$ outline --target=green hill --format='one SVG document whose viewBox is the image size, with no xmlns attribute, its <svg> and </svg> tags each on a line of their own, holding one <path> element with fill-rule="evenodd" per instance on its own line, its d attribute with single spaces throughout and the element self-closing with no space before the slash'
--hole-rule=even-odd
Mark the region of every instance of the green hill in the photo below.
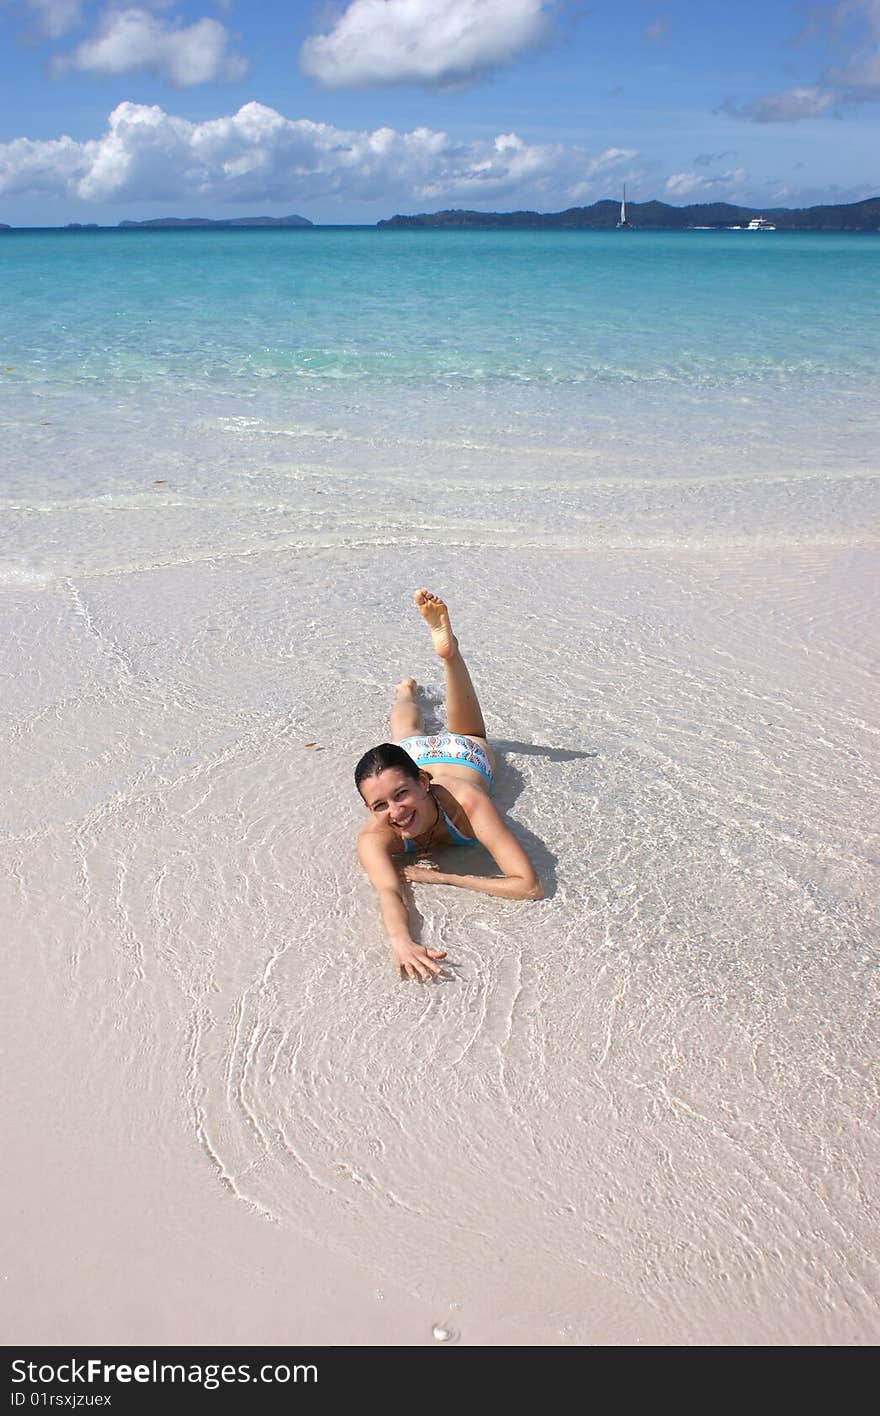
<svg viewBox="0 0 880 1416">
<path fill-rule="evenodd" d="M 721 229 L 746 225 L 755 217 L 765 217 L 780 230 L 799 231 L 880 232 L 880 196 L 851 204 L 819 206 L 801 209 L 773 208 L 756 209 L 718 202 L 677 207 L 661 202 L 627 203 L 628 228 L 668 230 L 702 227 Z M 527 229 L 607 229 L 616 227 L 620 210 L 620 202 L 606 199 L 587 207 L 576 207 L 554 213 L 519 211 L 507 213 L 447 210 L 432 214 L 398 215 L 378 222 L 377 227 L 387 229 L 459 228 L 478 229 L 516 228 Z"/>
</svg>

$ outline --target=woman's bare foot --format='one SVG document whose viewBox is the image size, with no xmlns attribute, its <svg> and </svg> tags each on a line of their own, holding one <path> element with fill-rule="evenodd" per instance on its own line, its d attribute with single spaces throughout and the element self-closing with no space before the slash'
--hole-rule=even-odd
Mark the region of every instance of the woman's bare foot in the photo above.
<svg viewBox="0 0 880 1416">
<path fill-rule="evenodd" d="M 457 640 L 452 631 L 447 607 L 445 603 L 426 589 L 422 588 L 413 593 L 415 603 L 430 629 L 435 650 L 440 658 L 446 660 L 451 658 L 457 650 L 458 646 Z"/>
</svg>

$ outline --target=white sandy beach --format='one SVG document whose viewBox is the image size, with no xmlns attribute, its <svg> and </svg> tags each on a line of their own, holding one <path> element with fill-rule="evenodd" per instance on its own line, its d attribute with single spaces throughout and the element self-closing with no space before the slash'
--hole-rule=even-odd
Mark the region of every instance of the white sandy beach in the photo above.
<svg viewBox="0 0 880 1416">
<path fill-rule="evenodd" d="M 778 477 L 634 476 L 533 450 L 420 449 L 457 465 L 435 506 L 399 447 L 338 445 L 270 453 L 267 430 L 238 423 L 209 430 L 249 474 L 235 482 L 219 456 L 182 474 L 155 458 L 112 497 L 46 498 L 24 507 L 3 590 L 5 698 L 3 916 L 11 923 L 4 1027 L 11 1182 L 3 1244 L 3 1332 L 10 1343 L 431 1345 L 439 1321 L 465 1345 L 868 1345 L 880 1336 L 877 1237 L 877 543 L 868 470 L 783 466 Z M 391 683 L 412 672 L 439 713 L 442 676 L 409 594 L 423 583 L 447 595 L 501 762 L 497 799 L 539 866 L 547 898 L 515 905 L 440 887 L 415 888 L 422 938 L 449 950 L 447 977 L 435 987 L 395 982 L 374 903 L 353 857 L 360 809 L 350 773 L 361 751 L 384 736 Z"/>
</svg>

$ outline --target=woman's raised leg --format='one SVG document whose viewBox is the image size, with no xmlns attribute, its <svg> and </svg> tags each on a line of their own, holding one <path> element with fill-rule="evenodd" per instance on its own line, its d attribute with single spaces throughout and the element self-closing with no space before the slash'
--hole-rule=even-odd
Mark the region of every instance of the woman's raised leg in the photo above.
<svg viewBox="0 0 880 1416">
<path fill-rule="evenodd" d="M 447 716 L 447 731 L 485 740 L 486 732 L 481 709 L 466 666 L 451 628 L 448 609 L 443 601 L 425 589 L 418 589 L 414 595 L 415 603 L 430 629 L 435 650 L 443 662 L 446 682 Z"/>
</svg>

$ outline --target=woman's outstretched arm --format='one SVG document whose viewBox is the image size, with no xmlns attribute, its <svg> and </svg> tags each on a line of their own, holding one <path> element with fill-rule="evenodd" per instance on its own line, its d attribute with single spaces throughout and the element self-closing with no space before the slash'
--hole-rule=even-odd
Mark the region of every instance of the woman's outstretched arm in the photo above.
<svg viewBox="0 0 880 1416">
<path fill-rule="evenodd" d="M 446 957 L 445 951 L 428 950 L 412 941 L 407 906 L 404 899 L 401 879 L 392 859 L 392 849 L 399 842 L 392 832 L 366 830 L 361 833 L 358 843 L 358 855 L 365 871 L 378 896 L 383 923 L 390 942 L 395 965 L 408 977 L 426 980 L 441 973 L 440 967 L 435 961 Z"/>
<path fill-rule="evenodd" d="M 489 798 L 480 790 L 468 791 L 466 799 L 463 794 L 458 798 L 466 811 L 476 838 L 489 851 L 502 874 L 498 877 L 492 877 L 458 874 L 418 865 L 404 865 L 401 871 L 403 878 L 414 883 L 447 884 L 501 898 L 516 900 L 540 900 L 543 893 L 541 883 L 525 851 L 516 839 Z"/>
</svg>

